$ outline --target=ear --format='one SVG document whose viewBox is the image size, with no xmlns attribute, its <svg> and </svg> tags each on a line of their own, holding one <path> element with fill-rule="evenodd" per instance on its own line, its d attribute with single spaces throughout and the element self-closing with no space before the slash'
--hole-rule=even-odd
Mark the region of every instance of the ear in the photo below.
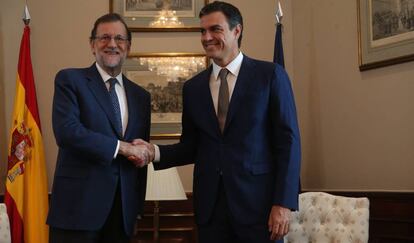
<svg viewBox="0 0 414 243">
<path fill-rule="evenodd" d="M 239 24 L 237 24 L 234 28 L 235 32 L 234 30 L 235 36 L 238 40 L 242 31 L 243 26 Z"/>
<path fill-rule="evenodd" d="M 95 46 L 96 44 L 94 40 L 90 40 L 90 47 L 93 54 L 94 56 L 95 54 Z"/>
</svg>

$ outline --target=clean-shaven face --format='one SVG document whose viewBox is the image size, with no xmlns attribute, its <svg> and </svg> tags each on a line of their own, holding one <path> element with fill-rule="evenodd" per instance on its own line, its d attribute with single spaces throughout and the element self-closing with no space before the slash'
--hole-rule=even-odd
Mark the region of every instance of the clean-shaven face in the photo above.
<svg viewBox="0 0 414 243">
<path fill-rule="evenodd" d="M 228 22 L 224 14 L 218 11 L 202 16 L 200 21 L 201 29 L 201 42 L 205 51 L 207 56 L 213 59 L 215 63 L 221 66 L 225 66 L 236 57 L 239 52 L 238 41 L 241 31 L 242 26 L 238 25 L 236 26 L 231 30 L 230 30 Z"/>
</svg>

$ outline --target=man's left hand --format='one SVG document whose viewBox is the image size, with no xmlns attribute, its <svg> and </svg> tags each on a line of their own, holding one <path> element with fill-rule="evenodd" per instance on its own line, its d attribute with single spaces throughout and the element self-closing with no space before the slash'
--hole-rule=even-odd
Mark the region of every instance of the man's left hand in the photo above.
<svg viewBox="0 0 414 243">
<path fill-rule="evenodd" d="M 271 234 L 270 239 L 273 240 L 278 240 L 283 238 L 283 236 L 287 234 L 289 230 L 289 224 L 290 216 L 291 212 L 290 209 L 280 206 L 276 205 L 273 205 L 270 214 L 268 222 L 268 229 Z"/>
</svg>

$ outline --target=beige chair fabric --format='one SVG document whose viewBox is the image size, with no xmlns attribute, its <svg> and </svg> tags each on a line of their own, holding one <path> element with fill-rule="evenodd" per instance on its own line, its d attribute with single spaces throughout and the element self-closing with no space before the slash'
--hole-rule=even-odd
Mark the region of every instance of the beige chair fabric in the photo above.
<svg viewBox="0 0 414 243">
<path fill-rule="evenodd" d="M 6 205 L 4 203 L 0 203 L 0 243 L 10 243 L 11 241 L 10 228 L 9 223 L 9 219 L 7 213 Z"/>
<path fill-rule="evenodd" d="M 369 219 L 369 200 L 366 198 L 356 198 L 337 196 L 321 192 L 306 192 L 299 195 L 299 211 L 294 213 L 293 211 L 288 234 L 285 238 L 285 243 L 368 243 Z"/>
</svg>

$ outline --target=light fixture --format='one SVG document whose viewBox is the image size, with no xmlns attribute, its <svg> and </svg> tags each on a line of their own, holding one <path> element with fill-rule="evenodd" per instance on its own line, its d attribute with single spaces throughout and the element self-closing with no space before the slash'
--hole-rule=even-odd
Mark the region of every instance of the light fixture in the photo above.
<svg viewBox="0 0 414 243">
<path fill-rule="evenodd" d="M 181 181 L 176 168 L 175 167 L 163 170 L 155 171 L 151 162 L 148 166 L 148 168 L 146 194 L 145 200 L 150 201 L 154 201 L 154 207 L 153 224 L 154 228 L 153 237 L 154 242 L 159 242 L 159 201 L 180 200 L 186 200 L 187 198 Z"/>
<path fill-rule="evenodd" d="M 167 9 L 166 9 L 159 11 L 159 14 L 153 22 L 152 20 L 149 24 L 150 27 L 161 28 L 162 28 L 183 27 L 184 25 L 178 18 L 176 15 L 176 11 L 171 10 Z"/>
<path fill-rule="evenodd" d="M 195 73 L 201 68 L 205 67 L 205 57 L 197 57 L 191 56 L 193 57 L 144 57 L 140 58 L 140 65 L 147 65 L 150 71 L 154 71 L 160 76 L 166 76 L 172 80 L 170 81 L 179 81 L 179 79 L 186 79 L 190 77 Z"/>
</svg>

